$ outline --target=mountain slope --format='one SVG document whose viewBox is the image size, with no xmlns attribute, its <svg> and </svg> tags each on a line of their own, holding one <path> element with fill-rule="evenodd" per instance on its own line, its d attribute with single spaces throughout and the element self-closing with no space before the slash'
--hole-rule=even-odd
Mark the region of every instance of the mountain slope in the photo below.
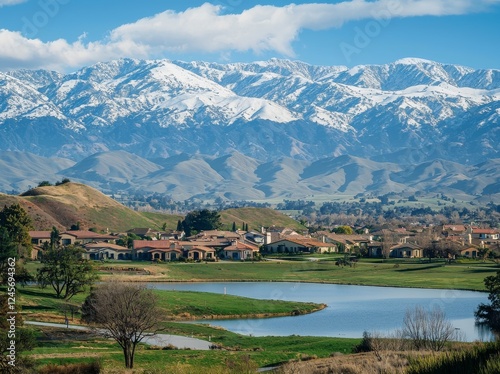
<svg viewBox="0 0 500 374">
<path fill-rule="evenodd" d="M 283 158 L 266 162 L 235 152 L 219 157 L 208 155 L 191 156 L 182 154 L 164 159 L 146 160 L 121 150 L 93 155 L 75 164 L 67 160 L 49 159 L 29 154 L 6 152 L 0 160 L 0 167 L 12 172 L 3 174 L 0 180 L 9 192 L 14 186 L 35 185 L 44 180 L 51 182 L 69 177 L 73 181 L 84 183 L 107 193 L 158 193 L 168 195 L 174 200 L 181 201 L 193 198 L 208 200 L 219 198 L 230 200 L 308 199 L 313 196 L 325 198 L 335 195 L 353 195 L 362 194 L 378 196 L 389 193 L 413 194 L 417 192 L 432 194 L 440 193 L 466 200 L 475 199 L 480 195 L 488 195 L 493 201 L 500 200 L 500 159 L 494 159 L 471 166 L 438 158 L 431 161 L 416 161 L 422 156 L 412 153 L 398 154 L 394 156 L 412 161 L 403 165 L 382 160 L 377 161 L 353 156 L 326 157 L 316 161 L 299 160 L 291 158 Z M 71 166 L 64 170 L 64 165 Z"/>
<path fill-rule="evenodd" d="M 82 228 L 95 228 L 99 230 L 122 231 L 135 227 L 152 227 L 159 228 L 158 223 L 133 210 L 129 209 L 91 187 L 76 183 L 66 183 L 58 186 L 39 187 L 28 191 L 20 196 L 0 195 L 0 204 L 10 204 L 17 202 L 23 206 L 31 216 L 36 230 L 49 230 L 54 226 L 66 230 L 79 221 Z"/>
<path fill-rule="evenodd" d="M 387 65 L 366 65 L 349 68 L 341 66 L 313 66 L 301 62 L 275 59 L 253 63 L 223 64 L 158 60 L 141 60 L 123 59 L 94 65 L 66 75 L 40 70 L 34 71 L 22 70 L 0 75 L 0 150 L 31 151 L 40 155 L 69 157 L 77 161 L 99 151 L 124 150 L 145 158 L 168 157 L 181 153 L 223 156 L 234 151 L 261 160 L 277 159 L 284 157 L 311 160 L 346 154 L 366 158 L 390 155 L 411 147 L 426 155 L 429 148 L 439 149 L 439 158 L 473 164 L 499 157 L 498 111 L 500 106 L 500 70 L 481 70 L 418 59 L 403 59 Z"/>
</svg>

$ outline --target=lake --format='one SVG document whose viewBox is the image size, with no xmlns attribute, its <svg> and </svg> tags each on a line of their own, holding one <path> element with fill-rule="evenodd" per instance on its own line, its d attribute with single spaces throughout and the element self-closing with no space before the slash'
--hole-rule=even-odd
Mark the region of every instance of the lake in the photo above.
<svg viewBox="0 0 500 374">
<path fill-rule="evenodd" d="M 477 328 L 474 319 L 474 312 L 480 303 L 488 303 L 487 293 L 469 291 L 401 288 L 326 284 L 278 282 L 258 282 L 252 283 L 234 282 L 212 283 L 155 283 L 148 286 L 161 290 L 179 290 L 220 293 L 224 293 L 258 299 L 268 299 L 322 303 L 329 305 L 324 310 L 307 315 L 261 319 L 213 320 L 202 322 L 221 327 L 237 333 L 256 336 L 284 336 L 295 335 L 360 338 L 364 331 L 385 333 L 402 327 L 405 311 L 418 305 L 429 311 L 436 305 L 444 310 L 447 318 L 462 335 L 465 341 L 488 340 L 492 337 L 489 332 Z"/>
</svg>

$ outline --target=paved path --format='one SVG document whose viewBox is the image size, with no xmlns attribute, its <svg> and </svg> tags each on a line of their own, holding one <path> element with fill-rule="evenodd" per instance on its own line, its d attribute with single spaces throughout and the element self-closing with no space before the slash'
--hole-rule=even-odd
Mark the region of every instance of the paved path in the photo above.
<svg viewBox="0 0 500 374">
<path fill-rule="evenodd" d="M 154 336 L 144 338 L 142 342 L 149 345 L 164 346 L 170 344 L 180 349 L 184 349 L 187 348 L 195 350 L 209 350 L 212 343 L 204 340 L 193 338 L 176 335 L 166 334 L 157 334 Z M 51 323 L 31 321 L 26 321 L 23 323 L 33 325 L 53 327 L 64 328 L 69 328 L 79 330 L 89 330 L 89 328 L 85 326 L 75 325 L 69 325 L 68 327 L 64 324 Z"/>
</svg>

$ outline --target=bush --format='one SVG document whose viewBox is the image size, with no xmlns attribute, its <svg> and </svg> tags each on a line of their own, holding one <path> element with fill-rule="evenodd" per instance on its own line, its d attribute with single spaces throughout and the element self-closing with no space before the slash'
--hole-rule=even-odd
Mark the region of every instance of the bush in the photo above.
<svg viewBox="0 0 500 374">
<path fill-rule="evenodd" d="M 90 363 L 67 364 L 65 365 L 60 365 L 50 364 L 43 367 L 39 369 L 38 373 L 43 374 L 99 374 L 102 370 L 102 366 L 100 361 L 94 361 Z"/>
<path fill-rule="evenodd" d="M 443 373 L 466 374 L 474 373 L 483 374 L 488 374 L 499 373 L 500 365 L 500 358 L 498 352 L 500 346 L 497 342 L 492 344 L 487 344 L 481 347 L 465 351 L 459 351 L 436 356 L 430 356 L 424 357 L 414 360 L 410 360 L 409 364 L 408 374 L 439 374 Z"/>
</svg>

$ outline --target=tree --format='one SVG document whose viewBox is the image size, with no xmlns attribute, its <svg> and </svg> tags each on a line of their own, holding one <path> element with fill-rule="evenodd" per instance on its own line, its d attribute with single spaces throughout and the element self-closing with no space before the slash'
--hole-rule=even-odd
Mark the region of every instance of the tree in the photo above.
<svg viewBox="0 0 500 374">
<path fill-rule="evenodd" d="M 488 299 L 491 303 L 487 304 L 481 303 L 475 312 L 475 318 L 478 323 L 488 326 L 496 335 L 500 335 L 500 272 L 499 270 L 495 276 L 489 276 L 484 279 L 484 284 L 489 292 Z"/>
<path fill-rule="evenodd" d="M 155 335 L 160 330 L 159 325 L 161 321 L 162 312 L 158 306 L 157 297 L 155 293 L 144 285 L 127 283 L 109 282 L 100 285 L 92 290 L 82 306 L 82 320 L 86 323 L 95 325 L 103 334 L 112 338 L 120 345 L 123 351 L 126 368 L 133 368 L 135 350 L 137 345 L 146 337 Z"/>
<path fill-rule="evenodd" d="M 48 181 L 43 181 L 39 183 L 38 186 L 39 187 L 52 186 L 52 184 Z"/>
<path fill-rule="evenodd" d="M 181 232 L 183 231 L 183 227 L 182 222 L 181 220 L 178 220 L 176 230 L 177 232 Z"/>
<path fill-rule="evenodd" d="M 46 252 L 42 258 L 42 267 L 37 270 L 37 281 L 42 288 L 50 285 L 54 289 L 57 298 L 71 299 L 75 294 L 83 292 L 86 286 L 92 285 L 97 278 L 97 275 L 90 261 L 82 258 L 82 250 L 74 246 L 59 247 L 51 248 Z"/>
<path fill-rule="evenodd" d="M 54 226 L 53 227 L 50 236 L 50 248 L 54 249 L 55 248 L 59 246 L 59 242 L 61 238 L 59 230 Z"/>
<path fill-rule="evenodd" d="M 30 255 L 32 246 L 29 231 L 32 227 L 32 221 L 30 217 L 22 207 L 18 204 L 14 204 L 8 207 L 6 205 L 1 212 L 0 210 L 0 227 L 4 227 L 6 229 L 11 240 L 16 246 L 18 256 L 22 258 Z"/>
<path fill-rule="evenodd" d="M 76 224 L 71 225 L 70 230 L 74 231 L 76 230 L 80 230 L 80 227 L 81 225 L 79 221 L 78 220 Z"/>
<path fill-rule="evenodd" d="M 15 258 L 17 254 L 17 248 L 15 244 L 11 239 L 7 230 L 5 227 L 0 227 L 0 277 L 3 285 L 7 276 L 7 268 L 9 267 L 8 258 Z"/>
<path fill-rule="evenodd" d="M 447 342 L 456 338 L 456 332 L 454 327 L 450 322 L 446 320 L 445 314 L 439 307 L 434 307 L 431 311 L 427 312 L 422 307 L 418 306 L 411 310 L 407 310 L 404 317 L 403 324 L 403 336 L 411 341 L 414 348 L 418 350 L 423 349 L 429 349 L 434 351 L 438 351 L 442 350 Z"/>
<path fill-rule="evenodd" d="M 236 232 L 237 230 L 236 224 L 233 220 L 232 227 L 231 231 L 233 232 Z"/>
<path fill-rule="evenodd" d="M 395 246 L 398 242 L 398 238 L 397 234 L 390 230 L 384 229 L 381 231 L 383 232 L 382 239 L 382 255 L 384 259 L 385 259 L 389 258 L 391 250 L 391 248 Z"/>
<path fill-rule="evenodd" d="M 207 209 L 202 209 L 204 210 L 195 211 L 188 213 L 182 223 L 183 229 L 186 234 L 186 236 L 190 236 L 204 230 L 216 230 L 222 227 L 220 215 L 217 211 L 211 211 Z"/>
<path fill-rule="evenodd" d="M 65 179 L 61 179 L 63 180 L 59 182 L 59 181 L 54 184 L 57 186 L 58 186 L 71 182 L 70 179 L 66 178 L 63 178 Z"/>
<path fill-rule="evenodd" d="M 334 229 L 333 231 L 337 234 L 341 234 L 352 235 L 353 233 L 353 229 L 349 226 L 347 226 L 343 225 L 345 226 L 340 226 Z"/>
</svg>

